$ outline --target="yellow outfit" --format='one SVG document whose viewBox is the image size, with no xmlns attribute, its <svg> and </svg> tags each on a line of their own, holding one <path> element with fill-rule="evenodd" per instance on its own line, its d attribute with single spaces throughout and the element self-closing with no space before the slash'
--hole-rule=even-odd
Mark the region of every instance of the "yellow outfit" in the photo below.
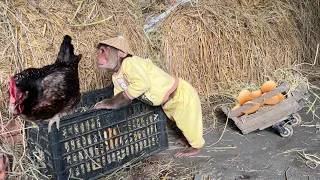
<svg viewBox="0 0 320 180">
<path fill-rule="evenodd" d="M 154 65 L 150 59 L 143 59 L 136 56 L 124 58 L 121 67 L 118 72 L 113 74 L 113 84 L 115 85 L 114 92 L 115 95 L 123 90 L 129 98 L 132 99 L 136 98 L 149 104 L 157 106 L 167 101 L 170 94 L 175 90 L 178 85 L 178 79 L 176 79 L 171 76 L 158 67 Z"/>
<path fill-rule="evenodd" d="M 135 56 L 124 58 L 119 71 L 113 74 L 112 78 L 114 86 L 114 94 L 124 91 L 129 98 L 132 99 L 136 98 L 144 102 L 154 106 L 162 105 L 163 110 L 170 119 L 176 122 L 177 126 L 182 132 L 192 147 L 197 148 L 202 148 L 205 142 L 203 138 L 202 114 L 200 101 L 197 93 L 193 87 L 187 82 L 182 79 L 174 78 L 155 65 L 153 63 L 150 59 L 145 59 Z M 169 100 L 169 96 L 173 91 L 174 93 L 173 97 Z"/>
</svg>

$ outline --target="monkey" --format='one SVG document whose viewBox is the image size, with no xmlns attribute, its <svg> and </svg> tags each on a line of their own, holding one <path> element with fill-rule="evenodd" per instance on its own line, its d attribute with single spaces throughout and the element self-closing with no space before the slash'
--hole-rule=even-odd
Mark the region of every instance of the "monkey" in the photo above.
<svg viewBox="0 0 320 180">
<path fill-rule="evenodd" d="M 117 109 L 131 104 L 133 99 L 137 99 L 152 106 L 161 106 L 168 118 L 174 121 L 185 137 L 183 140 L 179 139 L 177 143 L 184 145 L 186 148 L 178 152 L 173 156 L 177 158 L 190 156 L 198 154 L 203 148 L 205 143 L 203 136 L 203 128 L 201 104 L 198 94 L 192 85 L 181 78 L 173 77 L 156 65 L 148 58 L 143 58 L 134 55 L 127 42 L 123 36 L 118 36 L 99 42 L 97 49 L 96 65 L 99 69 L 109 71 L 113 73 L 112 77 L 112 81 L 114 85 L 114 97 L 100 101 L 93 107 L 96 109 Z"/>
</svg>

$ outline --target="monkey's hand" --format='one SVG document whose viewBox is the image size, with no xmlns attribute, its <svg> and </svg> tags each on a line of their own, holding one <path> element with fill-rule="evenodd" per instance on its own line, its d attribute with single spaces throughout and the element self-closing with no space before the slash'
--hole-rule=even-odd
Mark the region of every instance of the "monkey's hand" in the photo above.
<svg viewBox="0 0 320 180">
<path fill-rule="evenodd" d="M 99 102 L 96 104 L 95 103 L 94 109 L 112 109 L 112 106 L 110 102 L 110 99 L 107 99 L 103 100 Z"/>
<path fill-rule="evenodd" d="M 94 106 L 94 109 L 118 109 L 122 107 L 123 107 L 132 103 L 132 100 L 129 98 L 127 96 L 124 92 L 120 92 L 115 96 L 109 99 L 106 99 L 99 102 Z"/>
</svg>

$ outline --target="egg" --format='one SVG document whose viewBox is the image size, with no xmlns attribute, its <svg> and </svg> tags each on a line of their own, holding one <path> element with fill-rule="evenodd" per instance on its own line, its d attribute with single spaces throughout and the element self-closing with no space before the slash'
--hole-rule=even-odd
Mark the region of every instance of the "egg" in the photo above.
<svg viewBox="0 0 320 180">
<path fill-rule="evenodd" d="M 239 94 L 238 99 L 237 99 L 239 104 L 242 105 L 246 102 L 251 100 L 250 94 L 252 93 L 248 90 L 242 90 Z"/>
<path fill-rule="evenodd" d="M 237 109 L 242 106 L 239 104 L 236 105 L 236 106 L 232 108 L 232 111 Z M 241 116 L 245 113 L 242 112 L 241 113 L 237 115 L 237 117 Z"/>
<path fill-rule="evenodd" d="M 275 89 L 276 89 L 276 83 L 273 81 L 265 81 L 267 82 L 263 83 L 261 89 L 262 93 L 269 92 Z"/>
<path fill-rule="evenodd" d="M 282 102 L 284 99 L 284 95 L 280 93 L 281 94 L 276 95 L 279 97 L 279 102 Z"/>
<path fill-rule="evenodd" d="M 261 96 L 262 94 L 263 93 L 259 90 L 255 91 L 253 91 L 250 93 L 250 97 L 252 101 L 253 100 Z"/>
<path fill-rule="evenodd" d="M 243 112 L 246 114 L 250 114 L 256 112 L 260 107 L 260 103 L 255 103 L 251 101 L 249 101 L 244 104 L 251 104 L 249 103 L 254 104 L 256 104 Z"/>
</svg>

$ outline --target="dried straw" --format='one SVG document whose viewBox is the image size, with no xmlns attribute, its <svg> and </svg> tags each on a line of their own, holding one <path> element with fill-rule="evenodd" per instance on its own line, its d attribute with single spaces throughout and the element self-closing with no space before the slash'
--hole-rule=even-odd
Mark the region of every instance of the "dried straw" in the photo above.
<svg viewBox="0 0 320 180">
<path fill-rule="evenodd" d="M 13 50 L 5 50 L 3 54 L 15 54 L 16 61 L 0 61 L 7 64 L 2 64 L 7 66 L 11 73 L 17 69 L 20 70 L 30 67 L 40 67 L 52 63 L 55 59 L 64 34 L 69 34 L 74 39 L 75 51 L 84 55 L 80 65 L 80 79 L 82 92 L 83 91 L 99 88 L 106 84 L 105 78 L 102 78 L 95 65 L 95 47 L 100 40 L 115 36 L 121 34 L 128 39 L 131 43 L 132 48 L 137 55 L 145 56 L 148 51 L 148 46 L 147 39 L 140 24 L 139 19 L 138 7 L 133 2 L 127 1 L 105 1 L 101 2 L 92 0 L 90 1 L 79 1 L 66 3 L 63 1 L 35 1 L 4 3 L 1 5 L 6 12 L 5 18 L 10 26 L 10 31 L 7 31 L 7 46 Z"/>
<path fill-rule="evenodd" d="M 201 0 L 199 5 L 187 3 L 174 11 L 166 20 L 159 31 L 153 32 L 147 37 L 142 28 L 142 12 L 136 1 L 130 0 L 106 1 L 88 0 L 69 1 L 55 0 L 42 1 L 38 0 L 25 1 L 21 0 L 15 1 L 6 0 L 0 2 L 0 60 L 0 119 L 2 124 L 14 119 L 7 114 L 8 97 L 8 76 L 29 67 L 40 67 L 51 63 L 55 60 L 64 33 L 72 36 L 76 53 L 84 54 L 80 66 L 81 91 L 96 89 L 109 84 L 110 80 L 108 75 L 97 70 L 95 64 L 95 47 L 100 40 L 121 34 L 128 39 L 133 50 L 138 55 L 144 57 L 150 57 L 171 73 L 190 81 L 197 89 L 202 98 L 202 102 L 209 102 L 211 96 L 215 95 L 219 92 L 234 95 L 238 93 L 240 89 L 247 87 L 256 88 L 264 81 L 268 79 L 289 79 L 297 85 L 297 81 L 291 73 L 292 65 L 304 62 L 313 63 L 316 46 L 319 42 L 320 0 L 293 1 L 277 0 L 223 1 Z M 38 178 L 39 174 L 36 167 L 28 160 L 25 141 L 19 144 L 10 144 L 0 139 L 0 151 L 7 153 L 13 157 L 13 172 L 8 179 Z M 169 173 L 173 169 L 165 163 L 152 162 L 132 169 L 143 173 L 147 171 L 146 167 L 150 167 L 152 172 L 156 167 L 148 165 L 154 163 L 159 165 L 157 173 L 149 175 L 151 179 L 168 176 L 161 169 L 166 169 Z M 164 7 L 156 7 L 154 11 L 162 12 Z M 150 1 L 159 4 L 159 0 Z M 132 176 L 126 174 L 123 178 Z"/>
<path fill-rule="evenodd" d="M 291 149 L 277 154 L 276 156 L 284 154 L 295 153 L 299 153 L 297 154 L 305 160 L 305 165 L 312 169 L 316 169 L 320 164 L 320 158 L 318 154 L 314 154 L 306 153 L 306 149 L 298 148 L 293 148 L 295 149 Z"/>
<path fill-rule="evenodd" d="M 154 156 L 156 157 L 150 157 L 146 159 L 145 160 L 135 164 L 130 164 L 122 169 L 119 169 L 117 172 L 103 178 L 104 180 L 121 179 L 145 179 L 156 180 L 160 179 L 164 180 L 169 179 L 192 179 L 194 174 L 195 170 L 198 167 L 193 167 L 189 168 L 185 167 L 180 163 L 178 163 L 175 159 L 171 158 L 161 158 Z"/>
<path fill-rule="evenodd" d="M 54 0 L 42 1 L 38 0 L 22 1 L 12 1 L 8 0 L 0 2 L 0 44 L 1 48 L 0 55 L 0 105 L 1 123 L 2 125 L 12 120 L 18 120 L 10 117 L 7 111 L 8 107 L 8 80 L 10 75 L 30 67 L 41 67 L 49 64 L 55 61 L 61 43 L 65 34 L 69 34 L 73 39 L 73 43 L 75 47 L 75 52 L 84 54 L 79 66 L 80 81 L 81 91 L 86 91 L 103 87 L 111 83 L 110 76 L 103 72 L 99 72 L 95 63 L 95 56 L 97 43 L 101 40 L 119 35 L 120 34 L 129 40 L 131 47 L 136 54 L 140 56 L 145 57 L 149 51 L 149 41 L 143 30 L 140 18 L 142 14 L 140 8 L 135 1 L 127 0 L 121 0 L 117 1 L 107 0 L 103 1 L 91 0 L 70 1 Z M 33 178 L 37 178 L 39 174 L 36 167 L 29 166 L 28 163 L 26 142 L 14 144 L 9 143 L 0 138 L 0 151 L 12 155 L 14 164 L 9 179 Z M 20 128 L 24 128 L 22 122 Z"/>
<path fill-rule="evenodd" d="M 162 37 L 162 43 L 161 48 L 164 57 L 166 68 L 170 73 L 183 78 L 192 83 L 196 88 L 201 96 L 203 102 L 208 102 L 212 96 L 218 93 L 226 93 L 236 96 L 241 89 L 248 87 L 257 88 L 265 81 L 270 79 L 275 80 L 281 79 L 273 73 L 278 70 L 291 69 L 293 65 L 313 59 L 314 51 L 316 44 L 306 44 L 314 37 L 316 28 L 312 23 L 320 20 L 313 17 L 318 12 L 310 1 L 303 2 L 288 2 L 276 0 L 268 1 L 261 0 L 259 1 L 217 1 L 203 0 L 197 5 L 187 3 L 174 11 L 166 20 L 161 27 Z M 308 30 L 307 33 L 299 29 L 302 27 Z M 301 8 L 308 6 L 306 9 Z"/>
</svg>

